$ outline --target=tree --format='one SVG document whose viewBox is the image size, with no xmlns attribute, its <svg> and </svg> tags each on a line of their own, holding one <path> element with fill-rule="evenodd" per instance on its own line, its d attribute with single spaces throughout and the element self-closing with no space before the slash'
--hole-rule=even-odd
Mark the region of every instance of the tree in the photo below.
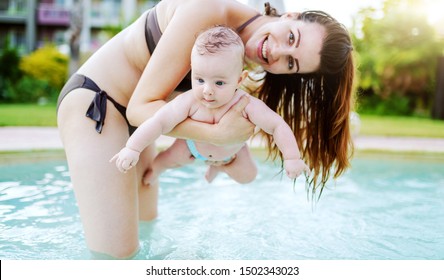
<svg viewBox="0 0 444 280">
<path fill-rule="evenodd" d="M 365 105 L 366 99 L 376 99 L 391 105 L 383 113 L 389 113 L 393 110 L 398 113 L 408 114 L 422 112 L 430 113 L 431 103 L 434 90 L 437 58 L 444 49 L 444 44 L 439 40 L 435 30 L 427 21 L 427 16 L 420 12 L 425 0 L 385 0 L 382 10 L 378 10 L 369 8 L 361 10 L 355 22 L 355 30 L 358 22 L 362 25 L 360 32 L 355 32 L 355 45 L 357 50 L 360 76 L 359 87 L 362 93 L 363 104 Z"/>
<path fill-rule="evenodd" d="M 19 67 L 20 59 L 20 55 L 18 49 L 11 46 L 9 36 L 4 40 L 4 45 L 2 49 L 0 49 L 0 102 L 7 101 L 12 98 L 11 89 L 20 79 L 22 77 L 22 73 Z"/>
<path fill-rule="evenodd" d="M 71 16 L 70 27 L 68 31 L 69 36 L 70 58 L 69 68 L 68 75 L 70 76 L 79 69 L 80 51 L 80 38 L 83 25 L 83 0 L 74 0 L 73 7 L 71 12 Z"/>
</svg>

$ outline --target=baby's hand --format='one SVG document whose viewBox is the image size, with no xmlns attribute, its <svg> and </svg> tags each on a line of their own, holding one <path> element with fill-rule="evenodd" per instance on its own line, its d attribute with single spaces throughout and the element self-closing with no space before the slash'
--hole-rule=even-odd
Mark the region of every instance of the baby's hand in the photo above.
<svg viewBox="0 0 444 280">
<path fill-rule="evenodd" d="M 126 173 L 127 171 L 137 164 L 138 160 L 139 160 L 140 152 L 131 149 L 127 147 L 124 147 L 118 154 L 114 155 L 110 162 L 112 162 L 116 159 L 116 166 L 120 172 Z"/>
<path fill-rule="evenodd" d="M 292 159 L 290 160 L 284 160 L 284 168 L 286 171 L 287 176 L 292 179 L 294 179 L 301 175 L 304 172 L 306 172 L 308 176 L 310 174 L 310 170 L 309 168 L 302 159 Z"/>
</svg>

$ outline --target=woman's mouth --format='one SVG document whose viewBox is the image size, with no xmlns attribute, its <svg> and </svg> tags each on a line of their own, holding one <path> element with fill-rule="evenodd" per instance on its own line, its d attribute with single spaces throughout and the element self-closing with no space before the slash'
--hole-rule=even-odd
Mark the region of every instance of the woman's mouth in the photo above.
<svg viewBox="0 0 444 280">
<path fill-rule="evenodd" d="M 268 37 L 261 42 L 263 43 L 259 45 L 258 50 L 258 56 L 267 63 L 268 63 Z"/>
</svg>

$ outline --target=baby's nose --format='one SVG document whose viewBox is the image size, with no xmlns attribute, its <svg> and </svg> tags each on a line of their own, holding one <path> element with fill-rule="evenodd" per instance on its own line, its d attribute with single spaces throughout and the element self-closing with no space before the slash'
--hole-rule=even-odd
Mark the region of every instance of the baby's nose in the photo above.
<svg viewBox="0 0 444 280">
<path fill-rule="evenodd" d="M 211 86 L 207 85 L 205 85 L 204 88 L 204 93 L 210 95 L 214 94 L 213 93 L 213 90 Z"/>
</svg>

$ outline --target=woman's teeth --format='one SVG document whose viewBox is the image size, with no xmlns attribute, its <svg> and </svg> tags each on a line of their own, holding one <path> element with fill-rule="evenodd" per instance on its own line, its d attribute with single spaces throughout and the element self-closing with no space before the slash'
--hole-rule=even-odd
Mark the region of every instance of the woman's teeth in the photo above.
<svg viewBox="0 0 444 280">
<path fill-rule="evenodd" d="M 268 39 L 264 40 L 262 47 L 262 57 L 268 64 L 267 50 L 268 52 Z"/>
</svg>

